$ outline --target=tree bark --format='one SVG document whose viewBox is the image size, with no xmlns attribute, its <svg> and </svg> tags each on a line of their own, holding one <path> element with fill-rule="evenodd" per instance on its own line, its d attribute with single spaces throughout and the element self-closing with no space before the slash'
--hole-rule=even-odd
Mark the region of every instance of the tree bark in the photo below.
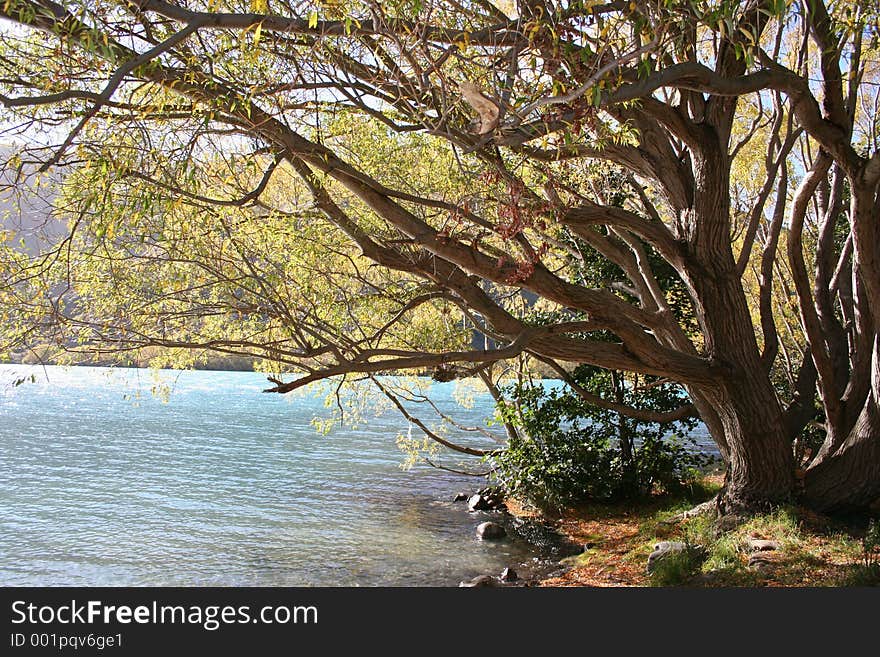
<svg viewBox="0 0 880 657">
<path fill-rule="evenodd" d="M 805 476 L 803 500 L 809 506 L 820 511 L 845 511 L 866 507 L 880 497 L 880 338 L 875 337 L 873 354 L 871 390 L 853 429 L 838 449 L 809 468 Z"/>
<path fill-rule="evenodd" d="M 729 240 L 729 160 L 724 149 L 709 146 L 696 164 L 697 192 L 689 221 L 691 247 L 685 273 L 699 303 L 698 308 L 707 353 L 729 374 L 714 389 L 704 390 L 702 395 L 715 410 L 719 421 L 710 428 L 717 443 L 727 447 L 728 473 L 726 485 L 719 499 L 720 510 L 724 513 L 745 514 L 764 510 L 793 500 L 795 479 L 791 443 L 787 436 L 784 413 L 761 358 L 753 322 Z"/>
<path fill-rule="evenodd" d="M 710 397 L 720 418 L 723 438 L 729 447 L 727 480 L 718 502 L 722 513 L 745 514 L 767 510 L 775 506 L 793 501 L 795 488 L 794 465 L 791 445 L 787 438 L 781 409 L 769 383 L 760 371 L 740 369 L 719 391 Z"/>
</svg>

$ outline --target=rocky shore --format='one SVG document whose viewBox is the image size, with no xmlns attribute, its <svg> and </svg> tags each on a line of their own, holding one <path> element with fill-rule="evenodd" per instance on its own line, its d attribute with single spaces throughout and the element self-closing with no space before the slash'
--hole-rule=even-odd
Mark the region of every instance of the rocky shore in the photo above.
<svg viewBox="0 0 880 657">
<path fill-rule="evenodd" d="M 558 574 L 567 568 L 564 559 L 583 553 L 585 547 L 572 541 L 558 531 L 552 521 L 533 514 L 522 513 L 522 507 L 514 501 L 508 500 L 499 487 L 485 487 L 473 493 L 460 493 L 452 500 L 462 505 L 462 511 L 473 515 L 475 519 L 475 535 L 479 540 L 490 541 L 520 540 L 529 543 L 534 549 L 535 555 L 530 561 L 510 564 L 499 573 L 486 573 L 460 582 L 459 587 L 536 586 L 544 579 Z"/>
</svg>

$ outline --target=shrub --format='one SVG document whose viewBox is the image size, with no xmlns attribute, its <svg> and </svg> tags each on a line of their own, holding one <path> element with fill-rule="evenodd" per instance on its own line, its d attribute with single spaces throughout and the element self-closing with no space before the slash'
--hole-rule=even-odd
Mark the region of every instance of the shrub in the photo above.
<svg viewBox="0 0 880 657">
<path fill-rule="evenodd" d="M 506 450 L 494 457 L 495 477 L 507 490 L 543 507 L 558 508 L 587 500 L 612 501 L 648 495 L 656 491 L 675 491 L 687 484 L 711 459 L 694 449 L 693 441 L 685 437 L 696 424 L 694 418 L 661 424 L 636 421 L 613 411 L 590 405 L 570 386 L 551 389 L 532 384 L 510 386 L 504 393 L 515 402 L 499 405 L 501 419 L 517 427 L 519 437 L 510 440 Z M 642 381 L 643 388 L 623 383 L 619 375 L 581 365 L 575 372 L 575 384 L 595 394 L 612 395 L 623 403 L 659 411 L 673 410 L 684 402 L 679 390 L 668 384 Z"/>
</svg>

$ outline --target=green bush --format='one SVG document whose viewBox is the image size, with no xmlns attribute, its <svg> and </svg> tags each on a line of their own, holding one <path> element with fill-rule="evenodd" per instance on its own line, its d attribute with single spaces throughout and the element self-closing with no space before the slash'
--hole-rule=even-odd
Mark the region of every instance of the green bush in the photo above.
<svg viewBox="0 0 880 657">
<path fill-rule="evenodd" d="M 548 390 L 539 384 L 514 385 L 504 391 L 515 402 L 499 405 L 501 419 L 517 427 L 519 436 L 509 442 L 506 450 L 494 457 L 495 477 L 505 489 L 544 508 L 558 508 L 587 500 L 612 501 L 649 495 L 657 490 L 674 491 L 686 485 L 711 459 L 688 446 L 687 433 L 697 424 L 693 418 L 662 424 L 635 421 L 616 412 L 590 405 L 569 386 Z M 575 370 L 575 384 L 595 394 L 611 395 L 624 403 L 658 411 L 672 410 L 684 402 L 681 392 L 670 385 L 642 380 L 642 388 L 623 383 L 618 374 L 583 366 Z"/>
</svg>

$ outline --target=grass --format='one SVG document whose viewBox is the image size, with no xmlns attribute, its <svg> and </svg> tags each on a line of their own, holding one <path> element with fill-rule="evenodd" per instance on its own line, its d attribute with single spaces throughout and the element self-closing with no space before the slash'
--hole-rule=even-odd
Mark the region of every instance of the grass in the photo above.
<svg viewBox="0 0 880 657">
<path fill-rule="evenodd" d="M 833 520 L 796 507 L 787 507 L 753 518 L 728 531 L 720 532 L 713 517 L 707 514 L 673 522 L 675 516 L 710 498 L 717 492 L 720 482 L 716 476 L 679 495 L 656 496 L 639 504 L 587 505 L 565 511 L 559 518 L 559 529 L 574 540 L 591 546 L 583 554 L 566 560 L 567 572 L 542 583 L 549 586 L 716 586 L 732 587 L 795 586 L 880 586 L 880 523 L 876 524 L 873 535 L 868 529 L 868 517 Z M 684 542 L 690 549 L 659 561 L 650 576 L 646 571 L 647 560 L 656 543 L 663 540 Z M 779 549 L 760 553 L 761 564 L 750 566 L 750 541 L 756 539 L 775 541 Z"/>
<path fill-rule="evenodd" d="M 659 561 L 648 578 L 652 586 L 673 586 L 686 584 L 692 580 L 701 567 L 702 554 L 696 549 L 686 549 L 685 551 L 674 553 Z"/>
</svg>

